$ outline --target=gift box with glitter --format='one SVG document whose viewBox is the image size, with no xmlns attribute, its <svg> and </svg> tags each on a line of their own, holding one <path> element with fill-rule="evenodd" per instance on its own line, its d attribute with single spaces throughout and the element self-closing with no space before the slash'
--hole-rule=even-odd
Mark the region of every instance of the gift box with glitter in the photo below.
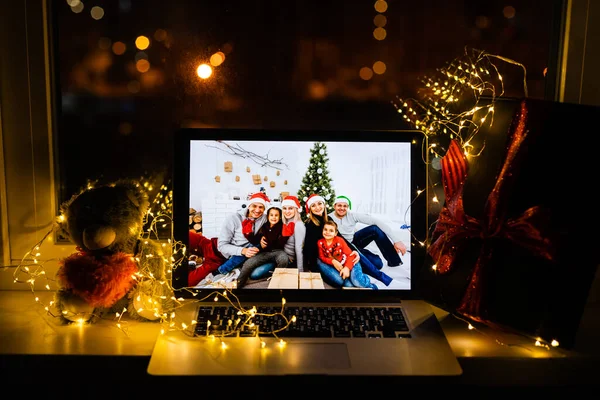
<svg viewBox="0 0 600 400">
<path fill-rule="evenodd" d="M 573 347 L 579 324 L 600 257 L 594 247 L 596 235 L 588 233 L 598 226 L 599 217 L 588 197 L 595 179 L 589 175 L 597 169 L 593 154 L 589 153 L 600 141 L 588 133 L 600 111 L 597 107 L 530 99 L 519 101 L 504 101 L 497 107 L 493 129 L 479 132 L 479 140 L 485 140 L 485 147 L 478 157 L 467 158 L 458 141 L 451 141 L 441 163 L 444 204 L 435 223 L 428 250 L 431 268 L 424 268 L 421 285 L 427 298 L 436 305 L 467 318 L 498 328 L 505 328 L 547 341 L 557 340 L 563 348 Z"/>
</svg>

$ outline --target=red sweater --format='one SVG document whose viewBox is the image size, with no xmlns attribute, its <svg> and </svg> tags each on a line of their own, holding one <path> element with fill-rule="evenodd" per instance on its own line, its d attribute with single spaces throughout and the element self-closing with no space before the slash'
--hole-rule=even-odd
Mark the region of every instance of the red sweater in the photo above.
<svg viewBox="0 0 600 400">
<path fill-rule="evenodd" d="M 332 265 L 334 259 L 340 262 L 345 267 L 352 271 L 353 265 L 353 260 L 350 254 L 352 250 L 346 243 L 343 237 L 335 236 L 332 241 L 331 245 L 328 245 L 326 239 L 322 238 L 318 240 L 317 245 L 320 260 L 327 264 Z"/>
</svg>

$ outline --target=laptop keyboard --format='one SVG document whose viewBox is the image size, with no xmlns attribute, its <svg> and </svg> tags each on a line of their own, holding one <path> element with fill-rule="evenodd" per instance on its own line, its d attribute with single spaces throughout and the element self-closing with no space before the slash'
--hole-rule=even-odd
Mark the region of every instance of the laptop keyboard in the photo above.
<svg viewBox="0 0 600 400">
<path fill-rule="evenodd" d="M 235 321 L 240 317 L 236 308 L 229 306 L 200 306 L 198 312 L 195 336 L 204 336 L 253 337 L 257 335 L 263 336 L 320 338 L 327 337 L 350 338 L 410 338 L 409 330 L 401 308 L 395 307 L 285 307 L 283 314 L 290 320 L 295 315 L 295 321 L 286 326 L 287 322 L 279 313 L 282 307 L 257 307 L 257 314 L 252 318 L 253 326 L 236 327 Z M 260 314 L 278 314 L 273 316 Z"/>
</svg>

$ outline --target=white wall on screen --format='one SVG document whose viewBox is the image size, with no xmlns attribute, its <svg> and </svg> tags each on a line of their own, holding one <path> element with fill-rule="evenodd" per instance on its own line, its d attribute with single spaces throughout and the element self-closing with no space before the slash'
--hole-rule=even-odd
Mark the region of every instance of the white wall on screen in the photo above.
<svg viewBox="0 0 600 400">
<path fill-rule="evenodd" d="M 313 142 L 256 142 L 248 141 L 226 142 L 231 145 L 237 145 L 249 152 L 274 160 L 279 160 L 288 166 L 283 166 L 280 175 L 276 175 L 276 169 L 259 165 L 250 159 L 232 155 L 223 145 L 213 141 L 198 141 L 191 144 L 191 155 L 190 206 L 202 212 L 202 202 L 208 199 L 231 199 L 235 196 L 245 199 L 248 193 L 257 192 L 262 185 L 270 198 L 277 198 L 280 192 L 285 191 L 295 195 L 299 189 L 308 165 Z M 410 145 L 403 143 L 371 143 L 327 142 L 329 174 L 336 194 L 348 196 L 352 202 L 352 210 L 359 212 L 368 212 L 398 223 L 410 223 L 408 208 L 413 200 L 410 191 Z M 252 184 L 252 174 L 259 174 L 268 177 L 268 181 L 262 181 L 260 185 Z M 233 163 L 233 172 L 224 172 L 224 164 L 227 160 Z M 269 181 L 275 181 L 276 185 L 273 189 L 269 185 Z M 216 175 L 220 176 L 220 183 L 215 182 Z M 240 176 L 240 182 L 235 181 L 236 176 Z M 246 173 L 246 167 L 250 167 L 251 171 Z"/>
</svg>

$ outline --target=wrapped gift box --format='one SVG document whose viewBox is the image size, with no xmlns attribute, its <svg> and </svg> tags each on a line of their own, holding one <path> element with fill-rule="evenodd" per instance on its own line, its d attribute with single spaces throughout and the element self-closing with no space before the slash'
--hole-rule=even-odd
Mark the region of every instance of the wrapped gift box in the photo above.
<svg viewBox="0 0 600 400">
<path fill-rule="evenodd" d="M 310 272 L 299 272 L 299 289 L 325 289 L 323 281 L 320 273 Z"/>
<path fill-rule="evenodd" d="M 275 269 L 269 283 L 268 288 L 271 289 L 298 289 L 299 283 L 299 274 L 298 269 L 294 268 L 275 268 Z"/>
<path fill-rule="evenodd" d="M 463 158 L 461 151 L 451 144 L 442 161 L 444 203 L 431 236 L 427 262 L 420 275 L 423 294 L 432 303 L 467 318 L 498 328 L 504 328 L 548 341 L 556 339 L 563 348 L 573 347 L 581 318 L 600 258 L 595 248 L 596 235 L 588 233 L 600 220 L 593 203 L 589 202 L 587 190 L 596 179 L 590 176 L 597 168 L 595 157 L 588 150 L 595 150 L 600 139 L 588 129 L 595 126 L 600 109 L 596 107 L 531 99 L 518 100 L 503 100 L 496 103 L 493 127 L 480 130 L 472 142 L 476 147 L 485 141 L 485 146 L 479 157 Z"/>
</svg>

